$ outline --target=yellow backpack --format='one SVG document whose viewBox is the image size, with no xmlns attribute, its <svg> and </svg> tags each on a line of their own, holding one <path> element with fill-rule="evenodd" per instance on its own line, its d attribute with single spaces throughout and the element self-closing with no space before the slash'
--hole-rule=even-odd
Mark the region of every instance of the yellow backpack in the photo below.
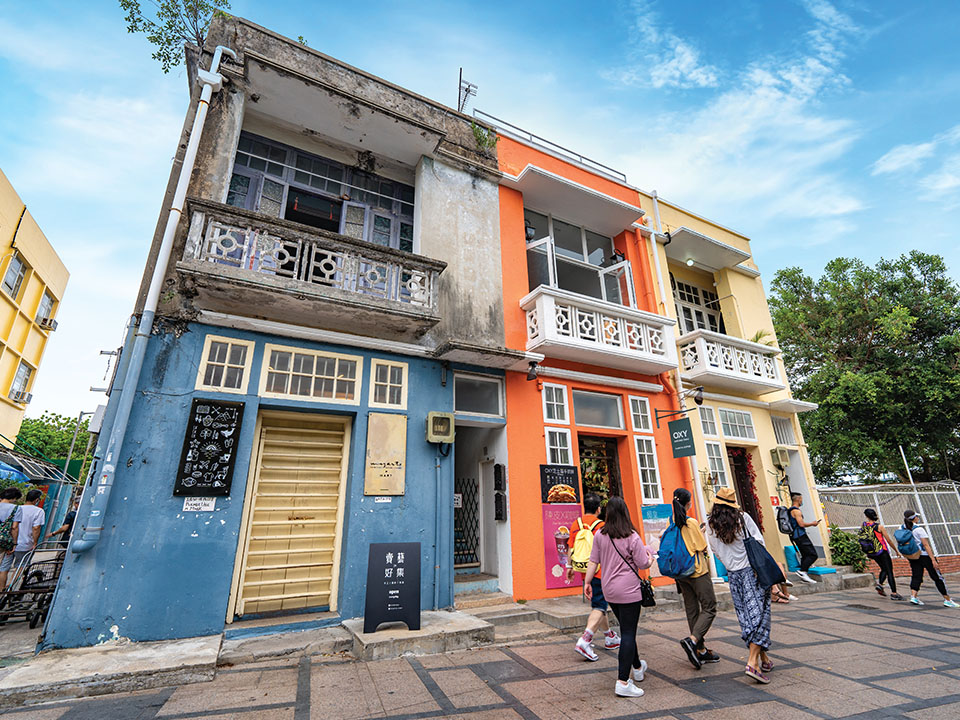
<svg viewBox="0 0 960 720">
<path fill-rule="evenodd" d="M 594 541 L 594 530 L 602 521 L 598 519 L 587 528 L 582 523 L 582 519 L 578 517 L 577 521 L 579 529 L 574 537 L 573 550 L 571 557 L 571 563 L 572 567 L 575 572 L 586 573 Z"/>
</svg>

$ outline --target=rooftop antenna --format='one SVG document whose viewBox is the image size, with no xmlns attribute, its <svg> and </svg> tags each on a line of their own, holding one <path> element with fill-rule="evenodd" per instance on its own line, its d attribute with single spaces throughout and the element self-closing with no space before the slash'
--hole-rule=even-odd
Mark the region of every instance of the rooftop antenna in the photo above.
<svg viewBox="0 0 960 720">
<path fill-rule="evenodd" d="M 461 66 L 459 76 L 458 107 L 458 112 L 464 113 L 471 96 L 477 96 L 477 85 L 464 80 L 463 77 L 462 68 Z"/>
</svg>

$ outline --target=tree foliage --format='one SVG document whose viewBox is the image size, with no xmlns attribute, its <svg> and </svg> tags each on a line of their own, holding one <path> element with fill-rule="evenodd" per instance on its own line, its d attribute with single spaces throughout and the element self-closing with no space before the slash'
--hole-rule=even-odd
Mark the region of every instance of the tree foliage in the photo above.
<svg viewBox="0 0 960 720">
<path fill-rule="evenodd" d="M 817 281 L 795 267 L 779 271 L 772 284 L 770 306 L 781 350 L 797 398 L 818 403 L 819 410 L 800 416 L 817 480 L 830 482 L 847 473 L 874 477 L 891 472 L 906 477 L 898 446 L 903 445 L 916 480 L 946 479 L 946 457 L 956 475 L 960 472 L 960 290 L 948 276 L 943 257 L 913 251 L 893 261 L 881 260 L 873 268 L 856 259 L 840 258 L 831 261 Z"/>
<path fill-rule="evenodd" d="M 216 16 L 225 15 L 231 4 L 226 0 L 151 0 L 152 12 L 144 13 L 139 0 L 119 0 L 120 7 L 126 14 L 127 29 L 129 33 L 144 33 L 148 41 L 158 48 L 151 56 L 160 62 L 165 74 L 183 60 L 183 45 L 189 42 L 203 48 L 211 21 Z"/>
<path fill-rule="evenodd" d="M 29 450 L 34 450 L 51 459 L 66 459 L 76 426 L 76 418 L 66 416 L 51 412 L 44 412 L 40 418 L 24 418 L 17 439 L 19 445 Z M 86 448 L 89 436 L 88 429 L 88 419 L 84 419 L 81 423 L 74 450 L 74 458 L 80 457 Z"/>
</svg>

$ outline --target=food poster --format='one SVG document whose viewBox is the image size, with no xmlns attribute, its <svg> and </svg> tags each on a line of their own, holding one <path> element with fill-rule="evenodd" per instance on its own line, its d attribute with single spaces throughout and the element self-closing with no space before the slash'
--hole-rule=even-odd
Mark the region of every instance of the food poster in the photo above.
<svg viewBox="0 0 960 720">
<path fill-rule="evenodd" d="M 575 527 L 576 521 L 581 515 L 582 509 L 579 504 L 542 504 L 545 561 L 546 585 L 548 589 L 579 587 L 583 575 L 575 575 L 572 581 L 566 579 L 566 567 L 569 556 L 573 549 L 573 533 L 571 529 Z"/>
<path fill-rule="evenodd" d="M 541 503 L 580 503 L 580 484 L 576 466 L 568 465 L 540 465 L 541 493 Z"/>
<path fill-rule="evenodd" d="M 669 525 L 672 518 L 672 504 L 659 504 L 657 505 L 646 505 L 641 508 L 641 512 L 644 538 L 644 543 L 655 553 L 659 551 L 660 537 Z M 656 560 L 650 568 L 651 577 L 660 577 Z"/>
</svg>

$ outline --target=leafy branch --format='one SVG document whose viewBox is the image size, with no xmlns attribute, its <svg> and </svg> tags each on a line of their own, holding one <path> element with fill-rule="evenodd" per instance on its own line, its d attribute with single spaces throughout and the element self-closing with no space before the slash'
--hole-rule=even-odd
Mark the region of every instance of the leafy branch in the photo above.
<svg viewBox="0 0 960 720">
<path fill-rule="evenodd" d="M 214 17 L 229 17 L 225 10 L 231 6 L 228 0 L 148 0 L 155 10 L 145 13 L 138 0 L 119 0 L 119 5 L 124 12 L 128 33 L 143 33 L 148 41 L 157 48 L 151 56 L 160 62 L 164 73 L 182 62 L 184 43 L 192 43 L 203 49 L 211 22 Z"/>
</svg>

